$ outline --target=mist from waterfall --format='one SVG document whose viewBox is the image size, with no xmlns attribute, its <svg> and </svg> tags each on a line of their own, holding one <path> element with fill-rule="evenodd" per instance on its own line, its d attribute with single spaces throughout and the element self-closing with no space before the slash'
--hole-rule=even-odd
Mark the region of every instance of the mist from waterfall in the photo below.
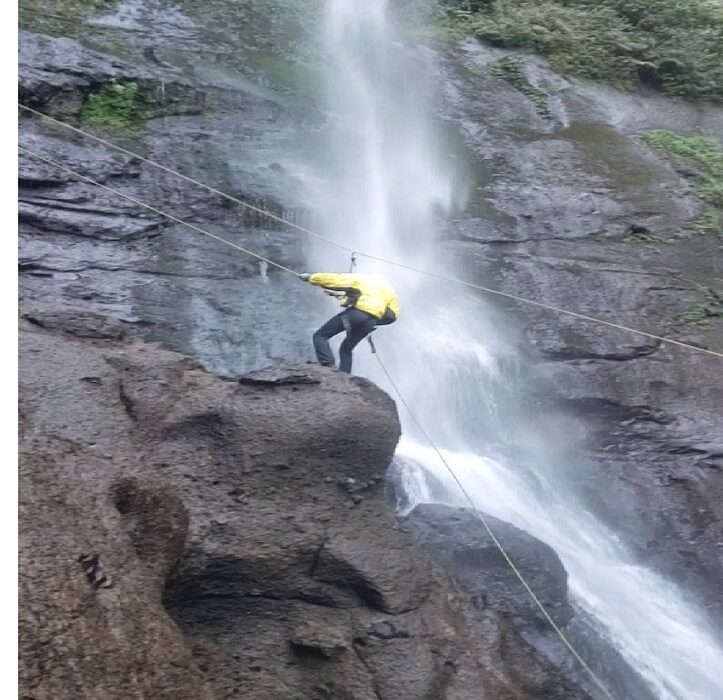
<svg viewBox="0 0 723 700">
<path fill-rule="evenodd" d="M 586 612 L 599 635 L 609 641 L 643 680 L 652 697 L 664 700 L 713 700 L 723 696 L 717 665 L 723 654 L 706 622 L 673 584 L 634 561 L 617 535 L 586 510 L 564 478 L 574 464 L 564 464 L 554 437 L 539 431 L 516 407 L 524 396 L 514 344 L 514 322 L 483 298 L 462 288 L 360 256 L 356 271 L 383 273 L 399 292 L 403 314 L 397 323 L 373 333 L 380 353 L 395 382 L 480 509 L 525 530 L 555 548 L 569 575 L 570 596 L 577 607 Z M 328 118 L 316 181 L 316 208 L 325 234 L 356 250 L 417 267 L 457 276 L 459 272 L 449 268 L 434 238 L 441 219 L 462 196 L 454 169 L 446 158 L 438 124 L 430 117 L 438 68 L 435 52 L 403 42 L 388 19 L 387 0 L 329 0 L 326 21 L 327 64 L 325 93 Z M 404 434 L 397 453 L 412 504 L 429 501 L 468 506 L 437 456 L 399 404 Z M 348 256 L 323 244 L 313 245 L 310 261 L 315 271 L 347 272 Z M 355 373 L 367 376 L 395 396 L 364 342 L 355 350 Z M 631 697 L 622 686 L 610 688 L 621 698 Z M 608 682 L 605 667 L 597 671 Z M 329 315 L 336 312 L 329 300 Z"/>
</svg>

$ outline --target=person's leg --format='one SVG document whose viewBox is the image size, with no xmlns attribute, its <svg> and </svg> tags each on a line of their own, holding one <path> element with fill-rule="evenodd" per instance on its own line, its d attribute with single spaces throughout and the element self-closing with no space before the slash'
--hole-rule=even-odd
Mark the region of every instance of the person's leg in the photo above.
<svg viewBox="0 0 723 700">
<path fill-rule="evenodd" d="M 329 343 L 330 338 L 345 330 L 342 320 L 342 312 L 329 320 L 313 334 L 313 343 L 317 358 L 320 364 L 326 366 L 335 366 L 335 359 Z"/>
<path fill-rule="evenodd" d="M 347 373 L 351 373 L 352 361 L 352 349 L 376 327 L 376 319 L 364 312 L 354 309 L 350 309 L 348 313 L 348 318 L 350 325 L 350 329 L 345 339 L 340 346 L 340 370 Z"/>
</svg>

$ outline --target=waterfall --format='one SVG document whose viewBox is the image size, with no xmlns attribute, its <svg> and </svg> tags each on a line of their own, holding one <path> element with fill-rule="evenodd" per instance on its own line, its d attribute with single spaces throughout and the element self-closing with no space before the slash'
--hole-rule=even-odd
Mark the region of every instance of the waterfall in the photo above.
<svg viewBox="0 0 723 700">
<path fill-rule="evenodd" d="M 485 299 L 439 281 L 360 257 L 358 271 L 383 273 L 398 290 L 403 310 L 399 322 L 376 332 L 379 351 L 404 396 L 465 485 L 479 509 L 520 527 L 556 549 L 569 575 L 570 596 L 575 606 L 589 618 L 601 640 L 612 645 L 647 686 L 650 696 L 664 700 L 713 700 L 723 696 L 717 665 L 723 653 L 703 618 L 680 590 L 659 575 L 636 563 L 616 534 L 587 511 L 564 480 L 574 464 L 561 465 L 555 438 L 539 433 L 519 408 L 524 393 L 514 346 L 515 324 Z M 443 273 L 460 274 L 447 266 L 435 240 L 436 223 L 460 196 L 430 109 L 435 87 L 436 61 L 433 51 L 408 45 L 395 34 L 384 0 L 329 0 L 326 21 L 326 103 L 329 117 L 321 148 L 316 202 L 325 234 L 364 252 Z M 400 406 L 403 434 L 397 456 L 411 466 L 405 475 L 410 504 L 429 499 L 467 506 L 443 466 Z M 367 376 L 394 395 L 364 344 L 355 351 L 355 373 Z M 348 259 L 319 245 L 310 252 L 315 270 L 347 271 Z M 625 687 L 588 659 L 619 698 L 632 697 Z M 423 482 L 425 473 L 446 487 L 436 491 Z"/>
</svg>

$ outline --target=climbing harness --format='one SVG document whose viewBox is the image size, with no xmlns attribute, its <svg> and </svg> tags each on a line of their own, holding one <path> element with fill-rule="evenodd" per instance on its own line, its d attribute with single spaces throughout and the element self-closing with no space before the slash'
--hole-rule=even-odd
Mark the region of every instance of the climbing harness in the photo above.
<svg viewBox="0 0 723 700">
<path fill-rule="evenodd" d="M 514 301 L 586 321 L 603 325 L 661 342 L 723 359 L 723 352 L 705 348 L 688 343 L 573 311 L 474 283 L 387 259 L 367 253 L 356 251 L 340 243 L 258 207 L 192 178 L 162 164 L 93 134 L 36 110 L 22 103 L 18 103 L 19 108 L 29 113 L 95 141 L 173 175 L 246 208 L 261 214 L 286 226 L 297 230 L 309 236 L 351 253 L 355 256 L 360 256 L 447 282 L 463 286 Z M 281 269 L 289 270 L 278 264 L 270 263 Z M 209 236 L 224 240 L 207 232 L 202 232 Z M 170 219 L 180 221 L 169 215 L 165 215 Z M 247 253 L 245 249 L 234 246 Z M 149 205 L 142 205 L 152 210 Z"/>
<path fill-rule="evenodd" d="M 376 349 L 372 337 L 372 332 L 377 329 L 374 327 L 366 337 L 372 354 L 376 354 Z M 350 261 L 349 273 L 353 272 L 354 268 L 357 266 L 357 262 L 356 251 L 352 250 L 351 252 Z M 342 316 L 342 320 L 348 337 L 351 328 L 348 319 Z"/>
</svg>

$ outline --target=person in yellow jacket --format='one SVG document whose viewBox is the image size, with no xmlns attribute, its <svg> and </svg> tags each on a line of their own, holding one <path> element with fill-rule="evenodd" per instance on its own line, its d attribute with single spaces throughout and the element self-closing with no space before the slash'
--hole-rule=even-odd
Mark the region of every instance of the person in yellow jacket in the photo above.
<svg viewBox="0 0 723 700">
<path fill-rule="evenodd" d="M 394 322 L 398 318 L 400 311 L 397 295 L 393 288 L 380 276 L 369 274 L 303 273 L 300 278 L 324 289 L 326 293 L 338 297 L 344 310 L 332 318 L 314 333 L 313 338 L 314 347 L 319 363 L 326 366 L 335 366 L 335 360 L 328 339 L 346 330 L 347 335 L 340 347 L 340 358 L 339 369 L 347 374 L 351 372 L 353 348 L 379 325 L 386 325 Z"/>
</svg>

